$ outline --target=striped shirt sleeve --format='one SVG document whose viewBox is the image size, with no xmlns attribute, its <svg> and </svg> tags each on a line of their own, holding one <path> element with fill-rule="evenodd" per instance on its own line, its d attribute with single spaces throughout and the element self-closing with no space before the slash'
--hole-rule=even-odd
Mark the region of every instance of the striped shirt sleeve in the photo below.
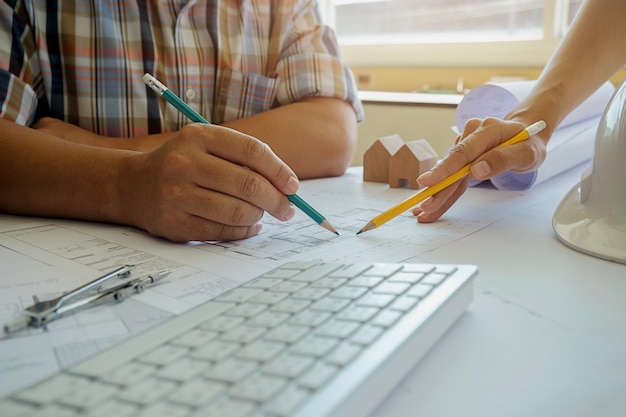
<svg viewBox="0 0 626 417">
<path fill-rule="evenodd" d="M 38 58 L 35 47 L 34 37 L 25 19 L 25 9 L 18 4 L 15 8 L 10 7 L 3 1 L 0 5 L 0 118 L 10 120 L 21 125 L 28 126 L 33 123 L 37 109 L 38 99 L 43 93 L 36 90 L 37 86 L 41 86 L 41 75 L 39 69 Z"/>
</svg>

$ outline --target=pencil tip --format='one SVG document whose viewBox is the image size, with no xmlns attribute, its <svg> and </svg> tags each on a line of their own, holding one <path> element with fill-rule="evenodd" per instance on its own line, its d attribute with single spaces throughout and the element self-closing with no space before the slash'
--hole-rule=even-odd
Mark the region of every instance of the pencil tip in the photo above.
<svg viewBox="0 0 626 417">
<path fill-rule="evenodd" d="M 338 236 L 339 236 L 339 234 L 331 224 L 326 220 L 319 224 L 328 230 L 334 233 Z"/>
<path fill-rule="evenodd" d="M 370 221 L 360 230 L 356 233 L 358 235 L 362 233 L 377 227 L 375 223 L 372 221 Z"/>
</svg>

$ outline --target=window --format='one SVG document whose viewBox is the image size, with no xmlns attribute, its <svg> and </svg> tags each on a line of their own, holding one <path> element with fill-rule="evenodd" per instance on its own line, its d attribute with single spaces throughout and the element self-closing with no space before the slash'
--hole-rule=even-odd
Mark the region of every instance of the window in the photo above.
<svg viewBox="0 0 626 417">
<path fill-rule="evenodd" d="M 335 28 L 344 56 L 350 65 L 466 65 L 533 66 L 545 64 L 581 4 L 581 0 L 351 0 L 322 0 L 327 21 Z"/>
</svg>

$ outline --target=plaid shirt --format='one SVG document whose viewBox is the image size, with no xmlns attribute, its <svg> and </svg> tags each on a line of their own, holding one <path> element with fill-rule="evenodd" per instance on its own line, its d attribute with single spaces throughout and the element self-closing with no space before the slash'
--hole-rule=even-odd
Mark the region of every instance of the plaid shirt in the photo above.
<svg viewBox="0 0 626 417">
<path fill-rule="evenodd" d="M 117 0 L 2 0 L 0 6 L 0 117 L 30 126 L 38 117 L 52 116 L 96 133 L 112 137 L 131 137 L 180 129 L 188 120 L 143 84 L 143 73 L 150 72 L 210 121 L 217 124 L 255 114 L 311 96 L 340 98 L 352 103 L 359 121 L 364 117 L 351 72 L 340 59 L 334 32 L 322 24 L 316 2 L 312 0 Z"/>
</svg>

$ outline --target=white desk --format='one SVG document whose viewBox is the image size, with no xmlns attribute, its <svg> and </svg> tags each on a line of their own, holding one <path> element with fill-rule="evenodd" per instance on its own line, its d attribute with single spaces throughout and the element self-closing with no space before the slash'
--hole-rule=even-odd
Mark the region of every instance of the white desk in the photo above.
<svg viewBox="0 0 626 417">
<path fill-rule="evenodd" d="M 413 192 L 407 189 L 390 189 L 385 184 L 362 183 L 360 168 L 351 168 L 345 177 L 304 182 L 299 194 L 319 209 L 343 235 L 337 239 L 302 215 L 287 224 L 269 223 L 260 237 L 230 244 L 174 244 L 153 238 L 132 228 L 68 221 L 37 219 L 0 215 L 0 322 L 31 302 L 29 294 L 42 296 L 73 287 L 115 264 L 132 260 L 150 269 L 176 264 L 176 272 L 168 282 L 117 306 L 77 314 L 52 323 L 49 332 L 31 331 L 28 335 L 0 340 L 0 396 L 121 340 L 128 335 L 178 313 L 279 263 L 299 259 L 399 261 L 477 264 L 479 268 L 474 301 L 462 317 L 394 391 L 373 416 L 568 416 L 626 416 L 626 266 L 580 254 L 558 242 L 551 229 L 551 216 L 559 201 L 578 180 L 582 166 L 525 192 L 505 192 L 481 188 L 471 189 L 439 223 L 418 225 L 407 215 L 357 237 L 353 233 L 375 214 Z"/>
</svg>

